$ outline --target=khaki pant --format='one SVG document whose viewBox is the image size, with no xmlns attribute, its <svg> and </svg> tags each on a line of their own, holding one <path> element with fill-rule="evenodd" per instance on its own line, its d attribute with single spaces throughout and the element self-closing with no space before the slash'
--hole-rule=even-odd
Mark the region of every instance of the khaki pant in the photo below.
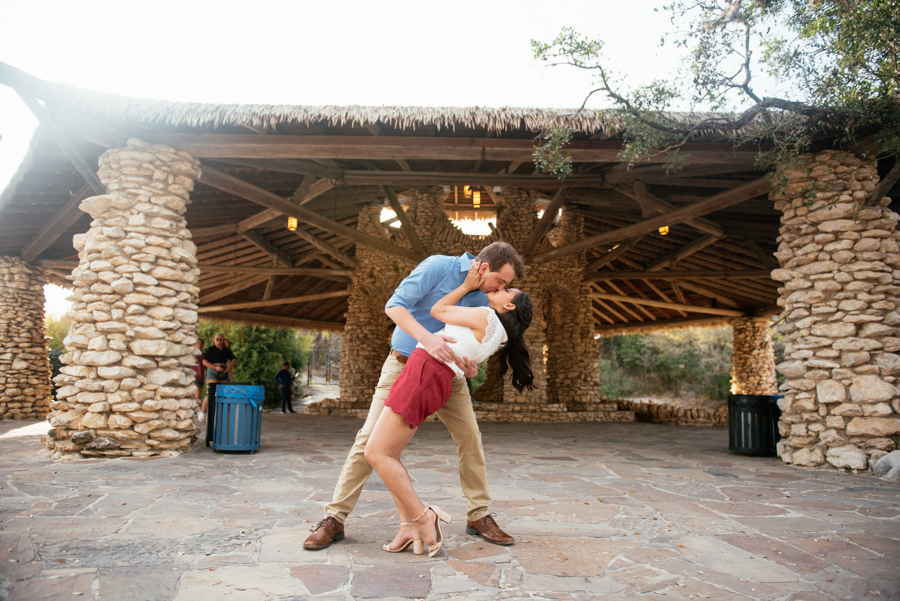
<svg viewBox="0 0 900 601">
<path fill-rule="evenodd" d="M 474 521 L 483 518 L 488 512 L 488 506 L 491 500 L 488 489 L 486 467 L 480 434 L 465 379 L 454 377 L 450 399 L 436 414 L 448 429 L 457 447 L 459 463 L 460 484 L 468 501 L 467 514 L 469 519 Z M 373 470 L 364 457 L 365 446 L 379 416 L 384 407 L 391 387 L 399 376 L 404 366 L 391 354 L 384 363 L 365 424 L 358 432 L 353 446 L 345 462 L 333 495 L 333 500 L 326 508 L 325 513 L 343 523 L 356 504 L 366 481 Z"/>
</svg>

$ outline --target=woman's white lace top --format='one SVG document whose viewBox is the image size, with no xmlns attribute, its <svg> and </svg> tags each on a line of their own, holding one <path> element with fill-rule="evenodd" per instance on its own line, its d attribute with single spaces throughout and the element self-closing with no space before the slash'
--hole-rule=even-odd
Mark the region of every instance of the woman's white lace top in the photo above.
<svg viewBox="0 0 900 601">
<path fill-rule="evenodd" d="M 480 343 L 476 338 L 472 329 L 468 327 L 448 324 L 436 333 L 446 335 L 455 339 L 456 343 L 447 343 L 457 357 L 466 357 L 477 364 L 482 362 L 496 352 L 507 339 L 506 333 L 495 311 L 488 307 L 477 307 L 487 312 L 487 323 L 484 339 Z M 445 362 L 453 371 L 457 378 L 465 377 L 462 371 L 454 362 Z M 419 343 L 416 348 L 424 348 Z"/>
</svg>

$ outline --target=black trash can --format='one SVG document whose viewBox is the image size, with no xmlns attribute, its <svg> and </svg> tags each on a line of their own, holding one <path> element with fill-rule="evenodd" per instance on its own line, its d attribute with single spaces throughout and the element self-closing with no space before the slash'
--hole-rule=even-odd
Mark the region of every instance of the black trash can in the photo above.
<svg viewBox="0 0 900 601">
<path fill-rule="evenodd" d="M 729 450 L 739 454 L 759 456 L 776 456 L 776 444 L 780 438 L 778 430 L 778 420 L 781 413 L 776 401 L 781 395 L 772 396 L 768 395 L 728 395 L 729 424 Z"/>
</svg>

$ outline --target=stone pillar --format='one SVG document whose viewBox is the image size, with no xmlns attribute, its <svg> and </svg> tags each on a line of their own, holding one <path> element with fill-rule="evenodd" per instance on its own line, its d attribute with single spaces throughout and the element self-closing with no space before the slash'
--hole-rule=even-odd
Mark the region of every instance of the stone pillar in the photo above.
<svg viewBox="0 0 900 601">
<path fill-rule="evenodd" d="M 772 395 L 777 393 L 777 385 L 775 369 L 775 359 L 772 341 L 771 324 L 768 317 L 751 317 L 749 318 L 735 318 L 730 321 L 733 332 L 733 363 L 731 393 L 737 395 Z"/>
<path fill-rule="evenodd" d="M 43 285 L 46 283 L 43 270 L 15 257 L 0 257 L 0 419 L 29 419 L 45 417 L 49 410 L 51 391 L 50 375 L 51 371 L 45 338 Z"/>
<path fill-rule="evenodd" d="M 900 300 L 900 256 L 898 246 L 897 214 L 887 208 L 887 198 L 874 208 L 858 209 L 879 178 L 873 166 L 845 153 L 829 151 L 799 157 L 799 165 L 783 173 L 789 185 L 771 196 L 783 214 L 777 256 L 782 267 L 773 271 L 772 278 L 782 283 L 778 304 L 784 308 L 784 320 L 778 329 L 785 335 L 785 360 L 777 369 L 789 379 L 780 387 L 785 395 L 780 430 L 784 438 L 779 444 L 779 454 L 785 462 L 808 466 L 830 464 L 842 468 L 865 469 L 870 460 L 894 449 L 896 436 L 900 431 L 900 404 L 896 376 L 900 371 L 900 340 L 897 336 Z"/>
<path fill-rule="evenodd" d="M 196 249 L 183 216 L 195 180 L 199 175 L 199 163 L 188 154 L 165 146 L 154 146 L 132 138 L 125 148 L 109 150 L 100 159 L 100 175 L 108 194 L 85 199 L 80 208 L 94 217 L 89 231 L 73 240 L 81 261 L 71 276 L 75 287 L 72 324 L 65 342 L 68 353 L 60 359 L 65 365 L 56 381 L 60 386 L 50 419 L 52 428 L 45 442 L 54 457 L 174 455 L 189 446 L 197 431 L 191 419 L 196 408 L 194 375 L 197 310 L 199 268 L 195 257 Z"/>
</svg>

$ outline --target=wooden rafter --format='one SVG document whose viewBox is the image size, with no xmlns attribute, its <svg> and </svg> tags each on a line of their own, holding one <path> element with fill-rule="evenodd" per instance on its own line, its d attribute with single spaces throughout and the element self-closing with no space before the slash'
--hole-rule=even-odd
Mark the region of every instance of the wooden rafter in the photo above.
<svg viewBox="0 0 900 601">
<path fill-rule="evenodd" d="M 610 263 L 637 245 L 644 236 L 638 236 L 624 241 L 617 246 L 586 266 L 585 271 L 587 273 L 593 272 Z"/>
<path fill-rule="evenodd" d="M 381 128 L 377 124 L 373 123 L 367 123 L 363 126 L 374 136 L 383 136 L 383 132 Z M 403 171 L 408 172 L 412 171 L 407 162 L 403 159 L 395 159 L 395 161 L 400 167 Z"/>
<path fill-rule="evenodd" d="M 626 334 L 631 334 L 643 332 L 649 332 L 670 329 L 676 329 L 692 327 L 705 327 L 727 325 L 731 318 L 729 317 L 714 317 L 712 318 L 693 318 L 673 320 L 666 322 L 659 322 L 651 324 L 616 324 L 605 326 L 599 326 L 595 328 L 596 332 L 607 335 Z"/>
<path fill-rule="evenodd" d="M 564 202 L 568 189 L 562 186 L 557 192 L 545 210 L 540 221 L 539 221 L 525 245 L 521 251 L 522 256 L 528 256 L 534 251 L 540 241 L 552 227 L 558 213 Z"/>
<path fill-rule="evenodd" d="M 677 208 L 649 192 L 646 187 L 643 181 L 638 180 L 633 183 L 631 192 L 626 186 L 617 186 L 613 189 L 621 194 L 637 200 L 641 206 L 643 213 L 645 205 L 652 213 L 649 215 L 644 215 L 645 218 L 650 217 L 657 213 L 661 215 L 670 213 Z M 725 229 L 708 220 L 700 218 L 684 220 L 685 224 L 707 234 L 719 237 L 725 236 Z"/>
<path fill-rule="evenodd" d="M 402 231 L 406 236 L 415 251 L 424 256 L 428 255 L 427 251 L 420 241 L 413 225 L 402 206 L 397 195 L 391 187 L 387 186 L 381 186 L 383 192 L 387 197 L 391 207 L 400 221 Z"/>
<path fill-rule="evenodd" d="M 350 296 L 350 290 L 340 290 L 337 291 L 299 296 L 287 298 L 246 302 L 223 305 L 206 305 L 197 309 L 197 313 L 207 313 L 211 312 L 261 308 L 291 304 L 298 304 L 320 300 Z"/>
<path fill-rule="evenodd" d="M 609 300 L 614 302 L 627 303 L 638 305 L 643 305 L 674 310 L 683 310 L 689 312 L 738 317 L 744 316 L 745 312 L 711 307 L 702 307 L 691 305 L 686 305 L 633 297 L 600 293 L 591 293 L 592 298 L 596 298 L 602 300 Z"/>
<path fill-rule="evenodd" d="M 648 272 L 658 271 L 675 264 L 678 261 L 696 253 L 705 248 L 721 240 L 721 238 L 713 235 L 708 235 L 696 240 L 676 251 L 668 255 L 646 268 Z"/>
<path fill-rule="evenodd" d="M 200 181 L 206 184 L 271 209 L 277 210 L 286 215 L 293 216 L 318 228 L 361 244 L 365 244 L 385 253 L 417 262 L 423 259 L 423 256 L 399 247 L 354 229 L 336 223 L 304 207 L 295 205 L 287 200 L 264 189 L 209 167 L 203 167 Z"/>
<path fill-rule="evenodd" d="M 90 194 L 93 189 L 86 182 L 77 193 L 73 194 L 69 200 L 44 226 L 31 242 L 22 249 L 21 256 L 25 261 L 34 261 L 41 253 L 61 236 L 85 214 L 79 208 L 80 202 Z"/>
<path fill-rule="evenodd" d="M 257 285 L 262 282 L 267 280 L 269 276 L 265 275 L 259 275 L 246 278 L 242 278 L 239 282 L 225 287 L 219 290 L 213 291 L 201 296 L 199 300 L 199 305 L 206 305 L 212 302 Z"/>
<path fill-rule="evenodd" d="M 550 250 L 526 259 L 526 263 L 537 263 L 564 257 L 602 244 L 611 244 L 635 236 L 651 232 L 664 225 L 673 225 L 740 203 L 765 193 L 771 189 L 771 183 L 764 177 L 733 189 L 715 195 L 703 201 L 683 207 L 665 215 L 660 215 L 625 227 Z"/>
<path fill-rule="evenodd" d="M 271 257 L 276 258 L 283 264 L 289 267 L 293 267 L 293 260 L 273 245 L 259 236 L 251 232 L 250 231 L 239 233 L 243 238 Z"/>
<path fill-rule="evenodd" d="M 309 243 L 316 248 L 326 253 L 335 259 L 351 268 L 355 269 L 357 265 L 356 261 L 335 247 L 302 228 L 299 227 L 292 233 Z"/>
</svg>

